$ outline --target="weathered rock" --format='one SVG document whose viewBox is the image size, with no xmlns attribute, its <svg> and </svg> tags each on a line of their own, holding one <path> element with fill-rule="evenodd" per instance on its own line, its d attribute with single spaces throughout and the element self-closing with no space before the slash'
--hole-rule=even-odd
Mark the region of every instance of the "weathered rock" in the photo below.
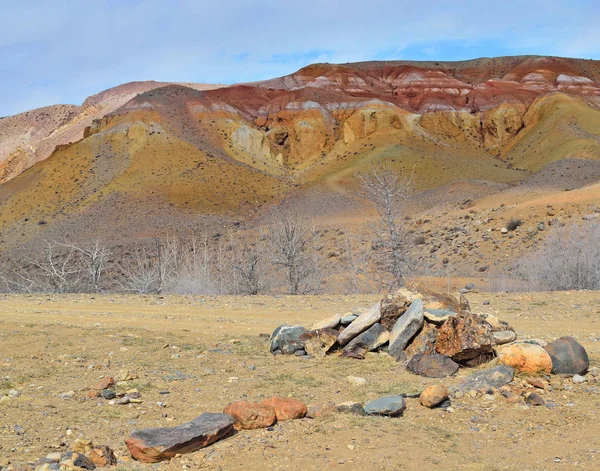
<svg viewBox="0 0 600 471">
<path fill-rule="evenodd" d="M 512 381 L 514 377 L 514 368 L 506 365 L 499 365 L 476 373 L 467 378 L 466 380 L 455 388 L 456 390 L 464 392 L 472 391 L 478 391 L 484 389 L 490 389 L 499 388 Z"/>
<path fill-rule="evenodd" d="M 585 374 L 589 367 L 589 358 L 585 349 L 575 338 L 568 336 L 564 336 L 548 344 L 545 349 L 551 357 L 552 365 L 552 372 L 556 374 Z"/>
<path fill-rule="evenodd" d="M 449 376 L 454 374 L 459 370 L 459 365 L 450 358 L 448 356 L 436 354 L 415 354 L 406 365 L 407 370 L 415 374 L 432 378 L 440 378 Z"/>
<path fill-rule="evenodd" d="M 447 399 L 449 394 L 447 387 L 443 385 L 437 385 L 429 386 L 421 393 L 420 398 L 420 403 L 424 406 L 429 408 L 433 408 L 439 405 Z"/>
<path fill-rule="evenodd" d="M 92 470 L 96 469 L 96 466 L 86 455 L 71 451 L 65 454 L 61 459 L 60 464 L 60 469 L 70 469 L 67 467 L 75 467 L 75 469 L 79 469 Z"/>
<path fill-rule="evenodd" d="M 115 382 L 114 378 L 110 376 L 106 376 L 99 381 L 93 389 L 98 390 L 110 389 L 111 388 L 115 386 Z"/>
<path fill-rule="evenodd" d="M 278 350 L 282 353 L 287 354 L 292 354 L 298 350 L 304 349 L 304 345 L 299 337 L 307 331 L 304 327 L 295 325 L 281 325 L 275 329 L 271 337 L 270 347 L 270 351 L 274 352 Z"/>
<path fill-rule="evenodd" d="M 380 302 L 378 302 L 368 310 L 361 314 L 344 330 L 339 335 L 337 340 L 340 345 L 344 346 L 354 338 L 379 321 L 381 317 Z"/>
<path fill-rule="evenodd" d="M 336 328 L 340 323 L 342 316 L 338 312 L 332 316 L 328 318 L 314 324 L 310 330 L 313 331 L 321 329 L 332 328 Z"/>
<path fill-rule="evenodd" d="M 167 460 L 178 454 L 190 453 L 209 445 L 220 439 L 229 435 L 233 432 L 234 419 L 230 415 L 219 413 L 205 413 L 191 421 L 172 428 L 154 428 L 135 431 L 124 440 L 133 458 L 139 461 L 147 463 L 154 463 Z"/>
<path fill-rule="evenodd" d="M 459 362 L 474 359 L 485 353 L 490 353 L 494 344 L 491 325 L 480 317 L 471 313 L 462 313 L 458 315 L 450 317 L 440 328 L 436 344 L 436 352 L 449 356 L 455 361 Z"/>
<path fill-rule="evenodd" d="M 365 412 L 369 415 L 378 415 L 394 417 L 398 417 L 402 415 L 406 408 L 406 404 L 405 399 L 401 396 L 387 396 L 371 401 L 365 405 Z"/>
<path fill-rule="evenodd" d="M 531 392 L 533 393 L 528 394 L 525 399 L 526 404 L 534 406 L 540 406 L 545 404 L 545 402 L 539 394 Z"/>
<path fill-rule="evenodd" d="M 404 350 L 410 341 L 422 327 L 424 322 L 423 311 L 423 302 L 419 299 L 415 299 L 403 315 L 398 320 L 391 331 L 389 341 L 389 354 L 398 361 L 406 358 Z"/>
<path fill-rule="evenodd" d="M 322 328 L 324 329 L 313 330 L 303 333 L 299 338 L 304 345 L 304 349 L 312 358 L 323 358 L 326 354 L 336 342 L 339 332 L 331 328 Z"/>
<path fill-rule="evenodd" d="M 493 331 L 492 336 L 496 345 L 502 345 L 513 342 L 517 339 L 515 332 L 508 330 L 502 331 Z"/>
<path fill-rule="evenodd" d="M 531 344 L 521 344 L 517 343 L 504 345 L 497 348 L 498 362 L 512 367 L 519 372 L 532 374 L 545 373 L 550 373 L 552 369 L 552 361 L 549 354 L 542 347 Z"/>
<path fill-rule="evenodd" d="M 405 296 L 400 293 L 397 293 L 393 295 L 389 295 L 381 301 L 381 318 L 379 322 L 388 330 L 391 330 L 397 321 L 406 311 L 411 302 Z"/>
<path fill-rule="evenodd" d="M 342 356 L 359 359 L 364 359 L 367 352 L 372 351 L 389 341 L 390 333 L 381 323 L 377 323 L 356 337 L 345 346 L 342 351 Z"/>
<path fill-rule="evenodd" d="M 363 416 L 367 415 L 365 410 L 362 404 L 358 402 L 348 401 L 337 404 L 336 407 L 337 412 L 342 413 L 354 415 Z"/>
<path fill-rule="evenodd" d="M 91 460 L 95 465 L 99 467 L 103 467 L 112 466 L 117 464 L 117 459 L 112 449 L 107 446 L 96 446 L 90 451 L 89 456 Z"/>
<path fill-rule="evenodd" d="M 263 428 L 269 427 L 275 423 L 277 419 L 275 411 L 272 407 L 257 403 L 248 401 L 236 401 L 226 406 L 223 412 L 234 418 L 234 426 L 237 430 L 246 429 L 244 430 Z"/>
<path fill-rule="evenodd" d="M 332 401 L 327 403 L 322 403 L 309 406 L 307 412 L 306 417 L 313 419 L 322 417 L 326 417 L 333 414 L 336 410 L 336 405 Z"/>
<path fill-rule="evenodd" d="M 277 420 L 280 421 L 290 420 L 302 418 L 307 415 L 307 406 L 303 402 L 293 398 L 287 397 L 275 396 L 263 401 L 262 405 L 273 408 L 275 412 Z"/>
<path fill-rule="evenodd" d="M 423 298 L 424 317 L 429 322 L 439 325 L 443 324 L 449 317 L 458 314 L 460 311 L 460 302 L 450 295 L 445 295 L 437 293 L 428 293 Z M 468 303 L 465 298 L 465 305 L 468 306 Z"/>
<path fill-rule="evenodd" d="M 438 334 L 438 329 L 426 322 L 425 322 L 422 328 L 412 340 L 406 348 L 405 353 L 409 359 L 416 354 L 430 354 L 435 353 L 435 345 Z"/>
</svg>

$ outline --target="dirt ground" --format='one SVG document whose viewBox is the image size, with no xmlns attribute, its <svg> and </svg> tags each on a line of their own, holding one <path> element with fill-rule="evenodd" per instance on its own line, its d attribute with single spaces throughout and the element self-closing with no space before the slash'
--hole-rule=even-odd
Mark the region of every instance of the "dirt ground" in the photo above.
<svg viewBox="0 0 600 471">
<path fill-rule="evenodd" d="M 498 394 L 490 398 L 466 396 L 452 401 L 453 412 L 421 407 L 417 399 L 407 399 L 408 408 L 402 418 L 361 418 L 339 414 L 317 420 L 305 419 L 277 424 L 273 430 L 245 431 L 200 451 L 157 465 L 142 465 L 131 461 L 122 439 L 135 428 L 179 425 L 207 411 L 219 412 L 231 401 L 242 399 L 260 400 L 275 394 L 293 396 L 309 404 L 330 401 L 365 401 L 385 395 L 417 392 L 440 381 L 453 386 L 473 371 L 461 370 L 457 377 L 438 380 L 414 376 L 386 355 L 372 354 L 364 361 L 331 356 L 319 361 L 289 356 L 273 357 L 260 333 L 270 334 L 281 323 L 297 323 L 307 326 L 332 314 L 370 306 L 379 296 L 260 297 L 200 297 L 84 295 L 44 296 L 7 295 L 0 298 L 0 396 L 15 388 L 22 395 L 0 402 L 0 465 L 33 461 L 57 450 L 67 450 L 75 438 L 86 438 L 113 448 L 121 462 L 117 470 L 158 469 L 256 470 L 357 469 L 533 470 L 600 469 L 600 383 L 573 384 L 569 378 L 562 378 L 557 389 L 541 391 L 547 406 L 533 407 L 511 403 Z M 593 366 L 600 365 L 600 292 L 568 292 L 564 293 L 468 294 L 474 312 L 490 312 L 511 323 L 522 338 L 540 338 L 550 341 L 562 335 L 574 335 L 588 351 Z M 137 373 L 126 387 L 139 389 L 143 403 L 112 407 L 103 399 L 88 399 L 85 394 L 103 375 L 117 376 L 122 368 Z M 367 379 L 366 386 L 351 386 L 345 378 L 350 374 Z M 60 399 L 59 394 L 70 391 L 75 393 L 72 399 Z"/>
</svg>

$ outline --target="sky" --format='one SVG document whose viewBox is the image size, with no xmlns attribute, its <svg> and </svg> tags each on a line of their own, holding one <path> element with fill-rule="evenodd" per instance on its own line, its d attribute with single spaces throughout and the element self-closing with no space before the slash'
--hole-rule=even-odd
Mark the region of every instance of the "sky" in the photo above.
<svg viewBox="0 0 600 471">
<path fill-rule="evenodd" d="M 81 104 L 87 96 L 126 82 L 145 80 L 215 83 L 234 83 L 266 79 L 291 73 L 306 65 L 317 62 L 343 63 L 370 60 L 457 60 L 508 55 L 534 54 L 600 59 L 600 0 L 522 0 L 488 2 L 484 0 L 368 0 L 257 0 L 0 0 L 0 116 L 7 116 L 35 108 L 60 103 Z"/>
</svg>

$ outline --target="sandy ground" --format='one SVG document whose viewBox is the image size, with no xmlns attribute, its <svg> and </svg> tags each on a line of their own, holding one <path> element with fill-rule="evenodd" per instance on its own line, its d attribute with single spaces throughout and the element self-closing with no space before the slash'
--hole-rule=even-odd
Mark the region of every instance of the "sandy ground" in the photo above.
<svg viewBox="0 0 600 471">
<path fill-rule="evenodd" d="M 411 375 L 386 355 L 372 354 L 364 362 L 332 356 L 319 361 L 293 357 L 272 357 L 268 352 L 268 342 L 258 337 L 282 323 L 299 323 L 307 326 L 333 313 L 370 306 L 379 296 L 243 297 L 71 296 L 3 296 L 0 300 L 0 396 L 12 388 L 21 392 L 21 396 L 0 403 L 0 465 L 33 461 L 55 450 L 66 450 L 75 438 L 89 438 L 112 447 L 121 461 L 120 470 L 150 469 L 267 470 L 344 469 L 536 470 L 600 469 L 600 383 L 572 384 L 569 378 L 562 378 L 557 389 L 541 392 L 548 406 L 528 408 L 523 404 L 511 404 L 504 398 L 463 397 L 453 401 L 454 412 L 427 409 L 411 398 L 403 418 L 360 418 L 337 414 L 323 419 L 282 422 L 270 430 L 245 431 L 200 451 L 157 466 L 131 463 L 122 439 L 135 428 L 172 426 L 191 419 L 206 411 L 220 412 L 230 401 L 246 398 L 257 400 L 276 394 L 294 396 L 308 403 L 354 400 L 365 401 L 384 395 L 418 391 L 439 381 Z M 512 323 L 522 337 L 549 339 L 573 334 L 588 350 L 593 366 L 600 363 L 600 292 L 570 292 L 566 293 L 469 294 L 472 306 L 476 312 L 491 312 Z M 127 385 L 140 391 L 144 403 L 112 407 L 104 399 L 86 399 L 86 392 L 104 375 L 117 375 L 121 369 L 134 370 L 138 377 Z M 349 374 L 366 378 L 366 387 L 351 386 L 346 379 Z M 455 384 L 472 372 L 462 369 L 456 378 L 441 379 L 447 385 Z M 59 394 L 73 390 L 73 399 L 60 399 Z"/>
</svg>

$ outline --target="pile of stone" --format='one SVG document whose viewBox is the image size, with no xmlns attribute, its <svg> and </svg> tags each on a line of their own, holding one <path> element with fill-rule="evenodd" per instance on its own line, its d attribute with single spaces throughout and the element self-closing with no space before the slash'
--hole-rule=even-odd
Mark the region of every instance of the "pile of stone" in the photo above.
<svg viewBox="0 0 600 471">
<path fill-rule="evenodd" d="M 111 376 L 105 376 L 91 389 L 87 393 L 87 398 L 102 398 L 108 401 L 110 405 L 118 405 L 137 404 L 142 403 L 141 395 L 137 389 L 128 387 L 130 386 L 129 381 L 134 380 L 137 376 L 127 370 L 121 370 L 117 376 L 117 380 Z"/>
<path fill-rule="evenodd" d="M 514 329 L 507 323 L 490 314 L 479 314 L 473 313 L 467 300 L 462 294 L 458 297 L 423 291 L 419 292 L 402 288 L 393 295 L 388 296 L 359 315 L 335 315 L 316 324 L 310 330 L 298 325 L 281 325 L 273 332 L 270 342 L 270 350 L 274 355 L 289 354 L 314 358 L 320 358 L 333 353 L 349 358 L 364 359 L 368 352 L 379 351 L 386 352 L 398 361 L 406 362 L 407 369 L 413 373 L 429 377 L 444 377 L 456 373 L 460 367 L 476 367 L 498 357 L 499 362 L 525 373 L 557 373 L 580 374 L 589 368 L 589 360 L 583 347 L 572 337 L 564 337 L 550 344 L 537 340 L 518 340 Z"/>
</svg>

